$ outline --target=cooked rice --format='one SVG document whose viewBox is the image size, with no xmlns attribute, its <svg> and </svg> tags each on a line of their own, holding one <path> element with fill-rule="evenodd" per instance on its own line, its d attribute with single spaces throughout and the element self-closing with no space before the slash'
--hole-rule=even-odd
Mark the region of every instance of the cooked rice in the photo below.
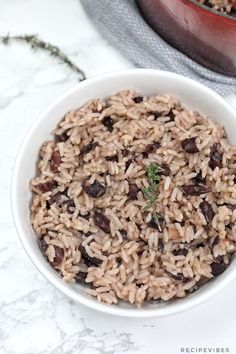
<svg viewBox="0 0 236 354">
<path fill-rule="evenodd" d="M 212 9 L 225 14 L 231 15 L 235 15 L 236 5 L 236 1 L 234 0 L 197 0 L 197 1 L 206 6 L 212 8 Z"/>
<path fill-rule="evenodd" d="M 31 209 L 31 223 L 38 237 L 41 249 L 50 264 L 66 281 L 83 283 L 88 294 L 109 304 L 124 300 L 139 306 L 145 302 L 156 300 L 169 300 L 183 297 L 226 269 L 236 248 L 236 187 L 235 183 L 236 161 L 236 148 L 228 143 L 223 126 L 200 114 L 183 107 L 177 98 L 167 94 L 142 98 L 133 90 L 121 92 L 104 100 L 94 99 L 75 111 L 68 112 L 54 132 L 54 141 L 45 141 L 41 147 L 38 165 L 38 175 L 31 180 L 30 187 L 33 193 Z M 143 190 L 150 185 L 145 170 L 153 163 L 162 167 L 156 203 L 148 207 Z M 185 189 L 190 185 L 208 189 L 205 193 L 192 197 Z M 185 152 L 192 146 L 185 146 L 193 137 L 198 153 Z M 158 216 L 160 222 L 153 221 L 153 215 Z"/>
</svg>

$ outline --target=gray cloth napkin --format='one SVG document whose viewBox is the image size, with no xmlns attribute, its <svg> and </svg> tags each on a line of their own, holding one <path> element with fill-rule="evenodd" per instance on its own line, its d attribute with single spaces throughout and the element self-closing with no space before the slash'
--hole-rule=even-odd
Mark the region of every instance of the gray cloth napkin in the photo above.
<svg viewBox="0 0 236 354">
<path fill-rule="evenodd" d="M 212 88 L 220 94 L 224 96 L 232 93 L 236 93 L 236 78 L 222 75 L 214 72 L 200 65 L 188 57 L 169 45 L 159 36 L 152 30 L 142 17 L 138 9 L 134 0 L 80 0 L 84 7 L 85 11 L 95 26 L 105 39 L 114 46 L 138 67 L 153 68 L 171 71 L 184 75 L 197 80 L 206 85 Z"/>
</svg>

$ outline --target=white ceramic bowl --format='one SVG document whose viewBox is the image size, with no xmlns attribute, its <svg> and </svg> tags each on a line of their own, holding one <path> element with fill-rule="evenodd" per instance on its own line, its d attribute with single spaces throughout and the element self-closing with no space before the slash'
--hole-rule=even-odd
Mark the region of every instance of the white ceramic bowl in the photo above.
<svg viewBox="0 0 236 354">
<path fill-rule="evenodd" d="M 155 317 L 173 314 L 190 308 L 206 300 L 225 286 L 236 274 L 235 258 L 225 272 L 185 298 L 167 303 L 160 303 L 146 304 L 143 308 L 139 309 L 132 305 L 122 303 L 118 305 L 108 305 L 100 303 L 85 293 L 82 285 L 66 283 L 59 276 L 50 266 L 42 255 L 38 245 L 36 237 L 30 223 L 29 207 L 31 196 L 28 186 L 30 178 L 35 175 L 39 149 L 42 143 L 46 140 L 51 139 L 50 133 L 57 125 L 67 111 L 77 108 L 92 98 L 104 98 L 113 94 L 120 90 L 130 88 L 136 89 L 142 95 L 152 95 L 158 93 L 171 93 L 178 96 L 184 104 L 192 109 L 208 115 L 225 125 L 230 141 L 236 144 L 236 115 L 233 109 L 228 105 L 224 99 L 208 88 L 188 78 L 167 72 L 147 69 L 132 69 L 127 71 L 113 73 L 92 79 L 88 79 L 69 90 L 56 100 L 45 110 L 39 116 L 25 137 L 21 146 L 16 161 L 12 181 L 11 195 L 14 220 L 22 244 L 33 263 L 38 269 L 53 285 L 67 296 L 77 302 L 99 311 L 115 315 L 131 317 Z"/>
</svg>

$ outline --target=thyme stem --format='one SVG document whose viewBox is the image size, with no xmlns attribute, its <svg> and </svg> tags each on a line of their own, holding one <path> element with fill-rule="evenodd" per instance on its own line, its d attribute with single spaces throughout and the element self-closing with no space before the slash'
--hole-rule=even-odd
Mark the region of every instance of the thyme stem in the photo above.
<svg viewBox="0 0 236 354">
<path fill-rule="evenodd" d="M 56 57 L 57 58 L 75 72 L 79 75 L 79 80 L 82 81 L 86 79 L 85 73 L 76 64 L 72 62 L 66 54 L 62 52 L 60 48 L 48 42 L 46 42 L 39 38 L 38 35 L 21 35 L 11 36 L 8 34 L 5 36 L 0 36 L 0 42 L 1 42 L 6 45 L 10 43 L 12 41 L 24 42 L 30 45 L 32 49 L 36 51 L 36 50 L 41 49 L 47 52 L 52 56 Z"/>
</svg>

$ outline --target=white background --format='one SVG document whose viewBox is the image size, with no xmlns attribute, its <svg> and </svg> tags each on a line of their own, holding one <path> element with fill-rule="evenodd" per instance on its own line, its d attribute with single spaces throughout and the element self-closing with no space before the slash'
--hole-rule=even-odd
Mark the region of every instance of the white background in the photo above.
<svg viewBox="0 0 236 354">
<path fill-rule="evenodd" d="M 91 354 L 102 353 L 173 354 L 180 353 L 180 348 L 188 346 L 193 347 L 230 347 L 230 353 L 236 354 L 236 342 L 235 335 L 236 323 L 235 314 L 236 284 L 232 283 L 224 290 L 212 299 L 200 306 L 188 312 L 166 318 L 145 320 L 117 318 L 103 315 L 78 305 L 67 299 L 44 280 L 29 261 L 18 240 L 11 216 L 9 196 L 10 181 L 14 160 L 20 143 L 28 127 L 35 119 L 40 111 L 63 91 L 77 83 L 76 75 L 55 59 L 41 52 L 33 53 L 26 47 L 18 44 L 13 44 L 7 47 L 0 44 L 0 198 L 0 354 L 71 353 Z M 86 17 L 79 2 L 75 0 L 0 0 L 0 34 L 38 33 L 41 37 L 58 45 L 91 77 L 105 72 L 132 67 L 120 54 L 103 40 Z"/>
</svg>

